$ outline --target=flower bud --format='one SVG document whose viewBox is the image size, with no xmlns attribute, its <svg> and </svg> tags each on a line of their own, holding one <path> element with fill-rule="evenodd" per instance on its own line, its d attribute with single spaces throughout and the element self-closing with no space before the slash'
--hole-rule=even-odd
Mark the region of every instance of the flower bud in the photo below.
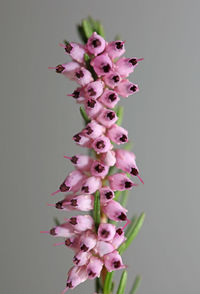
<svg viewBox="0 0 200 294">
<path fill-rule="evenodd" d="M 78 170 L 74 170 L 68 175 L 63 183 L 62 185 L 61 183 L 60 190 L 62 192 L 71 191 L 75 192 L 79 190 L 82 184 L 86 177 L 83 173 Z"/>
<path fill-rule="evenodd" d="M 109 74 L 105 75 L 104 78 L 103 77 L 105 83 L 108 87 L 113 89 L 120 83 L 121 79 L 120 75 L 117 72 L 111 71 L 110 70 Z"/>
<path fill-rule="evenodd" d="M 104 256 L 104 260 L 105 266 L 108 271 L 108 272 L 112 272 L 112 271 L 125 268 L 125 265 L 123 265 L 122 259 L 118 252 L 116 250 L 112 252 L 107 254 Z"/>
<path fill-rule="evenodd" d="M 134 84 L 130 82 L 126 79 L 125 79 L 121 81 L 118 85 L 116 89 L 116 90 L 120 96 L 124 97 L 125 98 L 134 93 L 138 92 L 139 90 L 138 85 Z"/>
<path fill-rule="evenodd" d="M 87 126 L 83 129 L 82 133 L 88 137 L 92 139 L 95 139 L 102 135 L 105 131 L 105 127 L 104 127 L 96 122 L 97 121 L 93 120 L 91 122 L 87 124 Z"/>
<path fill-rule="evenodd" d="M 97 99 L 98 97 L 102 95 L 104 87 L 104 85 L 103 81 L 99 80 L 92 82 L 87 85 L 85 89 L 86 96 L 89 98 Z"/>
<path fill-rule="evenodd" d="M 99 122 L 107 128 L 110 128 L 118 119 L 117 115 L 116 114 L 113 110 L 105 109 L 103 109 L 100 113 L 97 118 L 98 122 Z"/>
<path fill-rule="evenodd" d="M 79 232 L 83 232 L 87 230 L 92 230 L 94 227 L 94 222 L 93 218 L 89 215 L 77 215 L 79 216 L 71 217 L 68 221 L 68 222 L 73 228 L 75 230 Z"/>
<path fill-rule="evenodd" d="M 107 241 L 111 241 L 113 238 L 115 234 L 116 230 L 115 231 L 115 226 L 112 224 L 106 223 L 102 223 L 99 225 L 98 232 L 98 240 Z"/>
<path fill-rule="evenodd" d="M 106 136 L 103 135 L 94 140 L 92 144 L 92 148 L 99 154 L 100 153 L 104 153 L 109 151 L 112 147 L 112 145 L 110 141 Z"/>
<path fill-rule="evenodd" d="M 74 256 L 73 261 L 73 263 L 78 266 L 82 266 L 87 264 L 89 261 L 91 257 L 91 253 L 89 252 L 80 251 Z"/>
<path fill-rule="evenodd" d="M 103 241 L 97 241 L 97 244 L 95 248 L 94 249 L 96 254 L 97 254 L 101 257 L 102 257 L 107 254 L 112 252 L 115 249 L 111 243 Z"/>
<path fill-rule="evenodd" d="M 88 39 L 87 43 L 86 47 L 87 45 L 87 50 L 92 54 L 96 56 L 104 51 L 106 43 L 104 39 L 99 35 L 98 35 L 95 31 L 89 39 Z"/>
<path fill-rule="evenodd" d="M 98 177 L 92 176 L 90 177 L 89 177 L 83 182 L 81 190 L 86 194 L 92 194 L 94 193 L 101 187 L 102 183 L 100 178 Z"/>
<path fill-rule="evenodd" d="M 65 45 L 65 49 L 66 53 L 70 55 L 71 57 L 71 58 L 80 63 L 83 63 L 84 61 L 84 55 L 86 52 L 83 46 L 83 45 L 77 43 L 71 42 L 72 43 L 68 43 Z"/>
<path fill-rule="evenodd" d="M 90 118 L 95 118 L 99 113 L 102 109 L 103 107 L 101 103 L 94 99 L 90 98 L 85 100 L 85 110 L 87 114 Z"/>
<path fill-rule="evenodd" d="M 106 51 L 112 60 L 119 57 L 125 53 L 124 42 L 119 40 L 114 41 L 109 43 L 108 44 L 106 48 Z"/>
<path fill-rule="evenodd" d="M 120 99 L 119 98 L 117 92 L 113 91 L 114 90 L 105 89 L 103 94 L 102 95 L 98 100 L 107 107 L 110 108 L 114 108 Z"/>
<path fill-rule="evenodd" d="M 89 230 L 85 231 L 80 237 L 80 249 L 85 252 L 89 251 L 95 247 L 97 242 L 97 239 L 96 234 Z"/>
<path fill-rule="evenodd" d="M 102 209 L 105 214 L 106 214 L 109 219 L 116 221 L 123 221 L 127 220 L 127 214 L 126 216 L 127 210 L 123 207 L 122 207 L 120 203 L 113 200 L 112 200 L 108 202 L 107 203 Z"/>
<path fill-rule="evenodd" d="M 98 258 L 94 256 L 93 255 L 90 259 L 88 264 L 87 267 L 88 278 L 91 279 L 93 279 L 100 276 L 101 271 L 103 267 L 103 262 Z"/>
<path fill-rule="evenodd" d="M 115 152 L 111 150 L 110 150 L 107 152 L 102 154 L 101 156 L 101 160 L 108 166 L 114 166 L 116 162 Z"/>
<path fill-rule="evenodd" d="M 73 141 L 74 139 L 75 143 L 83 147 L 90 147 L 91 141 L 90 139 L 82 134 L 82 132 L 80 132 L 73 136 Z"/>
<path fill-rule="evenodd" d="M 100 177 L 103 178 L 108 174 L 109 168 L 108 166 L 96 160 L 94 160 L 91 166 L 91 175 L 96 177 Z"/>
<path fill-rule="evenodd" d="M 88 275 L 86 270 L 86 266 L 73 266 L 68 273 L 67 283 L 66 284 L 66 289 L 62 292 L 64 293 L 66 292 L 68 288 L 72 289 L 79 285 L 81 283 L 82 283 L 88 279 Z"/>
<path fill-rule="evenodd" d="M 110 186 L 113 191 L 121 191 L 128 190 L 132 189 L 133 186 L 138 186 L 132 182 L 126 175 L 125 173 L 117 173 L 108 177 L 109 182 Z"/>
<path fill-rule="evenodd" d="M 84 86 L 93 81 L 92 75 L 91 75 L 90 71 L 89 71 L 83 67 L 80 67 L 82 68 L 76 70 L 74 73 L 74 80 L 79 84 L 82 86 Z"/>
<path fill-rule="evenodd" d="M 125 129 L 115 124 L 112 126 L 107 131 L 107 136 L 108 136 L 110 140 L 119 145 L 119 144 L 123 144 L 128 142 L 128 131 Z"/>
<path fill-rule="evenodd" d="M 96 57 L 91 61 L 91 65 L 92 65 L 95 71 L 98 76 L 103 76 L 107 74 L 111 71 L 112 67 L 112 62 L 108 55 L 104 53 Z"/>
<path fill-rule="evenodd" d="M 100 200 L 102 204 L 104 204 L 113 199 L 115 195 L 114 196 L 114 192 L 109 188 L 111 187 L 105 186 L 101 188 L 100 191 Z"/>
<path fill-rule="evenodd" d="M 124 232 L 122 228 L 117 228 L 116 231 L 115 235 L 112 241 L 113 242 L 111 242 L 115 249 L 117 249 L 126 239 L 125 234 L 124 236 Z"/>
</svg>

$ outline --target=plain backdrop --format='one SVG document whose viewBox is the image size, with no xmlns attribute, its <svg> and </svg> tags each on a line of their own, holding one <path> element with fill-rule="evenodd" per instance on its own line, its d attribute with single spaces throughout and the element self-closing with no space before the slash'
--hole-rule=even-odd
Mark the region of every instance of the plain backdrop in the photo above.
<svg viewBox="0 0 200 294">
<path fill-rule="evenodd" d="M 65 39 L 77 42 L 76 24 L 89 15 L 101 20 L 105 28 L 107 40 L 113 40 L 117 33 L 126 41 L 126 56 L 145 57 L 130 79 L 140 85 L 140 92 L 120 102 L 126 108 L 123 126 L 129 130 L 129 138 L 133 142 L 138 164 L 145 184 L 132 191 L 128 202 L 129 216 L 145 211 L 146 215 L 145 225 L 131 247 L 123 257 L 124 261 L 129 267 L 127 293 L 136 274 L 141 274 L 143 278 L 138 294 L 163 294 L 174 293 L 178 294 L 199 293 L 199 277 L 200 271 L 199 258 L 200 238 L 199 234 L 200 216 L 199 170 L 200 164 L 199 152 L 200 148 L 199 130 L 200 122 L 200 97 L 199 92 L 200 78 L 200 41 L 199 36 L 200 20 L 199 15 L 200 1 L 170 0 L 130 0 L 126 1 L 112 0 L 105 1 L 73 0 L 1 0 L 0 14 L 1 68 L 0 72 L 1 92 L 0 120 L 1 134 L 1 171 L 0 234 L 1 238 L 0 249 L 1 256 L 0 293 L 5 294 L 15 293 L 44 294 L 57 294 L 65 287 L 66 273 L 72 265 L 72 252 L 64 247 L 53 248 L 54 239 L 40 234 L 40 230 L 50 229 L 53 225 L 53 217 L 58 216 L 60 220 L 69 215 L 46 206 L 47 202 L 54 203 L 49 193 L 54 192 L 72 167 L 63 157 L 64 153 L 69 155 L 83 151 L 70 140 L 82 127 L 78 104 L 65 95 L 74 89 L 76 85 L 46 68 L 69 60 L 58 44 Z M 72 293 L 94 293 L 93 282 L 89 281 L 76 288 Z M 58 195 L 56 201 L 62 197 Z"/>
</svg>

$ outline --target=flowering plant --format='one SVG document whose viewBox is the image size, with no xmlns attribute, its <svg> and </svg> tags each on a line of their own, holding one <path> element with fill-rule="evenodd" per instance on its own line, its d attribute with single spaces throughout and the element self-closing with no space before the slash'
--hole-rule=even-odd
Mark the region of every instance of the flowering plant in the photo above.
<svg viewBox="0 0 200 294">
<path fill-rule="evenodd" d="M 72 138 L 79 146 L 89 148 L 88 155 L 79 154 L 64 157 L 71 161 L 75 168 L 65 179 L 57 191 L 51 194 L 64 193 L 64 199 L 54 204 L 48 204 L 64 211 L 83 211 L 89 213 L 84 215 L 78 215 L 65 219 L 65 223 L 59 223 L 48 231 L 44 231 L 55 237 L 63 237 L 65 241 L 54 245 L 62 244 L 74 250 L 73 267 L 68 271 L 66 286 L 62 293 L 74 288 L 81 283 L 88 279 L 96 279 L 96 293 L 110 294 L 114 287 L 113 278 L 115 270 L 123 270 L 117 293 L 124 294 L 127 277 L 127 266 L 123 263 L 121 255 L 126 250 L 138 233 L 144 220 L 144 213 L 129 220 L 127 214 L 126 204 L 128 191 L 137 186 L 133 179 L 137 178 L 142 182 L 136 162 L 136 157 L 130 150 L 127 130 L 120 126 L 122 121 L 123 108 L 117 105 L 121 97 L 126 98 L 139 90 L 138 85 L 131 82 L 127 79 L 142 59 L 121 57 L 125 52 L 125 42 L 117 39 L 107 43 L 104 38 L 104 31 L 101 23 L 90 18 L 84 19 L 78 29 L 84 44 L 65 41 L 60 45 L 73 60 L 64 64 L 60 64 L 53 68 L 58 73 L 78 83 L 79 87 L 70 95 L 80 105 L 80 111 L 85 123 L 84 128 Z M 140 280 L 137 276 L 130 293 L 134 294 Z M 121 228 L 116 224 L 123 221 L 127 222 Z M 117 148 L 124 143 L 124 148 Z"/>
</svg>

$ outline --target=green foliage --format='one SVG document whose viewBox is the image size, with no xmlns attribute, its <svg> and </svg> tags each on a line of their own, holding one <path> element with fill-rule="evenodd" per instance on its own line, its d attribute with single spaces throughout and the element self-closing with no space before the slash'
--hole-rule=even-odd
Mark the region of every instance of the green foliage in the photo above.
<svg viewBox="0 0 200 294">
<path fill-rule="evenodd" d="M 139 286 L 141 281 L 141 277 L 140 276 L 136 276 L 136 277 L 133 284 L 132 288 L 130 292 L 130 294 L 135 294 L 135 293 Z"/>
<path fill-rule="evenodd" d="M 87 115 L 84 108 L 81 106 L 80 108 L 80 112 L 85 124 L 85 125 L 90 122 L 90 120 Z"/>
<path fill-rule="evenodd" d="M 56 226 L 59 226 L 60 224 L 60 222 L 57 217 L 53 217 L 55 218 L 53 219 Z"/>
<path fill-rule="evenodd" d="M 96 20 L 89 16 L 88 18 L 82 20 L 82 23 L 77 26 L 77 28 L 79 35 L 81 39 L 84 43 L 87 43 L 88 38 L 92 35 L 93 32 L 96 32 L 103 37 L 105 37 L 104 29 L 100 21 Z"/>
<path fill-rule="evenodd" d="M 103 291 L 103 294 L 109 294 L 111 293 L 112 285 L 112 280 L 114 276 L 114 271 L 112 272 L 108 272 L 105 279 Z"/>
<path fill-rule="evenodd" d="M 94 196 L 94 205 L 93 216 L 96 229 L 97 231 L 100 223 L 101 218 L 100 213 L 100 195 L 99 191 L 97 191 Z"/>
<path fill-rule="evenodd" d="M 116 124 L 120 126 L 122 123 L 124 111 L 124 108 L 122 106 L 118 106 L 116 110 L 116 113 L 118 117 L 118 119 L 116 123 Z"/>
<path fill-rule="evenodd" d="M 118 288 L 117 293 L 118 294 L 124 294 L 126 286 L 127 280 L 127 271 L 125 271 L 127 270 L 123 271 L 123 273 L 122 273 Z"/>
</svg>

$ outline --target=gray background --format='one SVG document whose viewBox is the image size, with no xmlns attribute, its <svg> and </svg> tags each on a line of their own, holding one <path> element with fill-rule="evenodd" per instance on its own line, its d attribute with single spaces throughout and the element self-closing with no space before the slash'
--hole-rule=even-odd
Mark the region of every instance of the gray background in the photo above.
<svg viewBox="0 0 200 294">
<path fill-rule="evenodd" d="M 0 293 L 11 294 L 34 293 L 51 294 L 60 293 L 65 284 L 66 271 L 71 267 L 72 252 L 63 247 L 56 248 L 52 246 L 54 239 L 40 235 L 39 230 L 50 228 L 53 224 L 53 216 L 57 215 L 62 219 L 66 214 L 45 206 L 46 202 L 52 202 L 50 194 L 73 167 L 63 159 L 63 155 L 82 151 L 71 140 L 72 135 L 81 129 L 81 122 L 78 107 L 73 100 L 68 99 L 65 95 L 73 90 L 75 85 L 46 68 L 68 60 L 57 43 L 65 39 L 78 41 L 75 24 L 90 14 L 95 18 L 99 18 L 104 24 L 108 40 L 112 40 L 118 32 L 126 42 L 127 55 L 146 58 L 136 70 L 131 79 L 139 83 L 141 91 L 137 94 L 121 101 L 125 107 L 125 117 L 123 126 L 129 130 L 129 137 L 134 141 L 134 150 L 145 184 L 138 187 L 131 195 L 129 201 L 129 215 L 145 211 L 147 215 L 144 227 L 129 251 L 124 256 L 124 260 L 129 266 L 129 288 L 135 275 L 139 272 L 143 277 L 143 282 L 137 294 L 199 293 L 199 250 L 200 246 L 199 227 L 200 220 L 199 211 L 199 152 L 200 148 L 199 131 L 199 65 L 200 42 L 199 37 L 199 17 L 200 1 L 167 0 L 110 1 L 24 0 L 2 0 L 0 9 L 1 51 L 1 105 L 0 109 L 1 143 L 1 203 L 0 207 L 1 235 L 1 256 Z M 75 289 L 73 293 L 93 293 L 93 282 L 87 282 Z"/>
</svg>

